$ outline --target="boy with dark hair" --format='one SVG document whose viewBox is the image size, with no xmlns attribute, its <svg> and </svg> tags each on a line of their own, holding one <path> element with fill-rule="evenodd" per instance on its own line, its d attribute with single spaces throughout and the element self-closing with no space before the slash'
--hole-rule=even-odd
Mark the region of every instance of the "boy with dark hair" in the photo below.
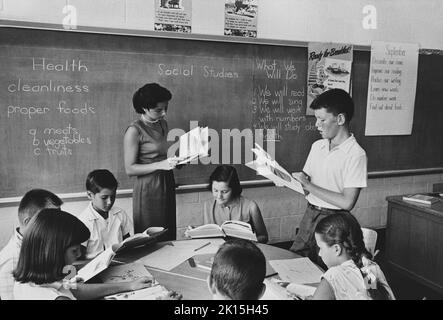
<svg viewBox="0 0 443 320">
<path fill-rule="evenodd" d="M 130 232 L 132 223 L 126 212 L 120 208 L 112 206 L 114 205 L 118 183 L 113 174 L 109 171 L 105 169 L 99 169 L 93 171 L 88 174 L 86 181 L 87 196 L 91 201 L 87 208 L 78 217 L 88 228 L 91 234 L 90 239 L 83 244 L 86 248 L 86 258 L 89 259 L 93 258 L 101 252 L 115 244 L 119 243 L 130 236 Z"/>
<path fill-rule="evenodd" d="M 328 215 L 340 212 L 349 212 L 354 206 L 358 198 L 361 188 L 367 187 L 367 157 L 365 152 L 357 142 L 349 127 L 349 123 L 354 113 L 354 102 L 348 93 L 341 89 L 332 89 L 323 93 L 314 100 L 310 106 L 314 111 L 316 119 L 316 127 L 323 138 L 313 143 L 302 172 L 292 174 L 302 185 L 307 195 L 308 206 L 300 224 L 298 233 L 290 250 L 303 256 L 307 256 L 313 261 L 327 268 L 318 257 L 318 249 L 315 242 L 314 232 L 316 224 L 322 219 Z"/>
<path fill-rule="evenodd" d="M 0 298 L 3 300 L 13 300 L 14 298 L 13 294 L 14 280 L 12 273 L 17 266 L 23 235 L 28 227 L 31 218 L 45 208 L 60 208 L 63 202 L 58 196 L 51 192 L 43 189 L 32 189 L 25 194 L 21 200 L 18 209 L 18 213 L 19 227 L 15 230 L 13 235 L 5 247 L 0 252 Z"/>
<path fill-rule="evenodd" d="M 220 247 L 215 256 L 210 275 L 208 278 L 208 286 L 215 300 L 257 300 L 261 298 L 265 291 L 266 286 L 263 282 L 266 274 L 266 261 L 262 252 L 252 241 L 240 239 L 236 239 L 227 241 Z"/>
</svg>

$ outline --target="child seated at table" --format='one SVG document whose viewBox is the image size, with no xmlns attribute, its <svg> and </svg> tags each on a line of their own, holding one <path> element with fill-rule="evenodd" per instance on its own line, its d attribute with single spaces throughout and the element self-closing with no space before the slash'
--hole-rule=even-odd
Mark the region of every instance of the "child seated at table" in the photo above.
<svg viewBox="0 0 443 320">
<path fill-rule="evenodd" d="M 148 277 L 141 277 L 133 281 L 121 282 L 113 284 L 100 284 L 70 283 L 68 277 L 75 269 L 72 264 L 81 256 L 80 244 L 89 238 L 90 233 L 86 226 L 76 217 L 58 209 L 44 209 L 33 217 L 25 234 L 24 235 L 17 266 L 13 273 L 15 281 L 14 288 L 14 298 L 20 300 L 68 300 L 97 298 L 120 292 L 136 290 L 152 286 L 152 279 Z"/>
<path fill-rule="evenodd" d="M 0 251 L 0 296 L 1 300 L 13 300 L 14 279 L 12 273 L 17 265 L 24 233 L 28 229 L 30 220 L 35 215 L 43 209 L 48 208 L 60 208 L 63 202 L 59 197 L 50 191 L 42 189 L 32 189 L 25 194 L 19 203 L 18 212 L 18 219 L 19 225 L 15 230 L 7 245 Z"/>
<path fill-rule="evenodd" d="M 209 188 L 213 195 L 213 199 L 204 203 L 204 224 L 216 224 L 220 225 L 227 220 L 236 220 L 249 223 L 257 237 L 257 241 L 265 244 L 268 240 L 268 233 L 261 213 L 259 208 L 255 202 L 246 198 L 241 195 L 242 189 L 236 170 L 233 166 L 225 165 L 220 165 L 214 170 L 209 179 Z"/>
<path fill-rule="evenodd" d="M 348 213 L 336 213 L 323 218 L 317 225 L 315 229 L 315 239 L 320 250 L 319 255 L 329 268 L 322 277 L 320 284 L 313 295 L 313 299 L 320 300 L 391 300 L 395 299 L 392 291 L 381 269 L 372 259 L 372 257 L 365 247 L 361 228 L 356 218 Z"/>
<path fill-rule="evenodd" d="M 87 196 L 91 201 L 87 208 L 77 217 L 86 225 L 90 232 L 90 238 L 83 244 L 86 248 L 86 259 L 93 258 L 106 249 L 121 242 L 125 239 L 130 236 L 130 231 L 132 226 L 132 222 L 127 214 L 123 209 L 113 206 L 115 200 L 118 183 L 113 174 L 109 171 L 105 169 L 100 169 L 92 171 L 88 175 L 86 181 Z"/>
<path fill-rule="evenodd" d="M 233 239 L 225 242 L 216 253 L 210 274 L 208 278 L 208 286 L 214 300 L 257 300 L 261 298 L 265 291 L 266 286 L 263 282 L 266 274 L 266 261 L 262 252 L 252 241 L 240 239 Z"/>
</svg>

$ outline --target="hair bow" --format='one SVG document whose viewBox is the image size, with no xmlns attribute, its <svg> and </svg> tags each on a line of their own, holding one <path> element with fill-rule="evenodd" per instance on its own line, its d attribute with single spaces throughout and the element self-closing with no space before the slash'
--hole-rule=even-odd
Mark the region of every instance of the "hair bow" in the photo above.
<svg viewBox="0 0 443 320">
<path fill-rule="evenodd" d="M 377 278 L 375 274 L 370 270 L 370 266 L 366 266 L 360 269 L 363 275 L 364 284 L 366 289 L 377 289 Z"/>
</svg>

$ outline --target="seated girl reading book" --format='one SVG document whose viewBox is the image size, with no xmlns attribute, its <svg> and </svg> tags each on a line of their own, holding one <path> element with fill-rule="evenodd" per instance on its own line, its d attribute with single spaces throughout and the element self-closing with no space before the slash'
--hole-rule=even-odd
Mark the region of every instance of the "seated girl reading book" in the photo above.
<svg viewBox="0 0 443 320">
<path fill-rule="evenodd" d="M 242 190 L 236 170 L 234 167 L 227 165 L 220 165 L 214 170 L 209 179 L 209 186 L 214 198 L 204 203 L 204 224 L 214 224 L 221 225 L 227 221 L 242 221 L 251 225 L 253 231 L 256 235 L 258 243 L 266 243 L 268 240 L 268 234 L 259 208 L 255 202 L 246 198 L 241 195 Z"/>
</svg>

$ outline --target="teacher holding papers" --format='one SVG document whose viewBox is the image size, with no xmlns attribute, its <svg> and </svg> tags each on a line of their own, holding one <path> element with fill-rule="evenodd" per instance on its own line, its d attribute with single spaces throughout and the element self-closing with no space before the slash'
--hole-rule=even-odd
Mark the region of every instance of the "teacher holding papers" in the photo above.
<svg viewBox="0 0 443 320">
<path fill-rule="evenodd" d="M 131 123 L 126 130 L 124 137 L 124 161 L 126 173 L 130 176 L 135 176 L 136 178 L 133 190 L 133 209 L 134 229 L 135 233 L 142 232 L 150 226 L 164 227 L 168 229 L 165 240 L 174 240 L 176 236 L 176 215 L 175 184 L 174 175 L 172 170 L 177 164 L 177 158 L 167 158 L 167 152 L 169 145 L 167 141 L 168 127 L 165 118 L 168 108 L 168 104 L 172 96 L 170 91 L 156 83 L 148 83 L 137 90 L 133 96 L 133 106 L 136 112 L 141 115 L 139 119 Z"/>
</svg>

